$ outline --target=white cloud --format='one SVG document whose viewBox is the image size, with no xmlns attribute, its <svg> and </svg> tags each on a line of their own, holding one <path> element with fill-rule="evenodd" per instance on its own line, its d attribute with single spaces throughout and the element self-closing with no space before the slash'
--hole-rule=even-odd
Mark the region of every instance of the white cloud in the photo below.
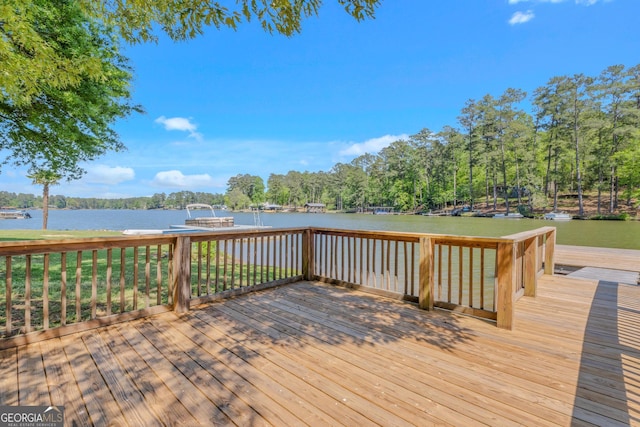
<svg viewBox="0 0 640 427">
<path fill-rule="evenodd" d="M 523 12 L 519 11 L 514 13 L 508 22 L 511 25 L 523 24 L 531 20 L 535 17 L 534 13 L 530 10 L 529 10 L 525 12 Z"/>
<path fill-rule="evenodd" d="M 166 130 L 170 131 L 174 130 L 183 131 L 189 132 L 189 136 L 194 138 L 197 140 L 201 140 L 202 134 L 198 133 L 196 124 L 192 123 L 190 119 L 186 118 L 179 117 L 167 118 L 164 116 L 159 116 L 155 121 L 155 122 L 163 125 Z"/>
<path fill-rule="evenodd" d="M 169 171 L 163 171 L 156 174 L 152 181 L 152 185 L 159 187 L 182 188 L 189 188 L 204 187 L 219 186 L 209 174 L 204 174 L 184 175 L 181 171 L 175 170 L 171 170 Z"/>
<path fill-rule="evenodd" d="M 111 167 L 104 165 L 96 165 L 87 169 L 87 173 L 84 177 L 84 181 L 91 183 L 114 185 L 134 179 L 135 173 L 132 168 L 122 167 Z"/>
<path fill-rule="evenodd" d="M 339 152 L 339 156 L 359 156 L 368 153 L 375 154 L 392 143 L 399 140 L 408 138 L 408 134 L 402 134 L 400 135 L 387 135 L 377 138 L 373 138 L 361 143 L 354 143 Z"/>
</svg>

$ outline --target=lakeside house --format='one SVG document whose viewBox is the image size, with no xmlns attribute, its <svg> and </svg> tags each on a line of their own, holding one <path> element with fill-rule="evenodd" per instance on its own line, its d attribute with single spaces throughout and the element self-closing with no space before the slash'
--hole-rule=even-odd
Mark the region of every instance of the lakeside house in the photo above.
<svg viewBox="0 0 640 427">
<path fill-rule="evenodd" d="M 326 205 L 322 203 L 306 203 L 304 206 L 306 212 L 309 213 L 325 213 L 326 211 Z"/>
</svg>

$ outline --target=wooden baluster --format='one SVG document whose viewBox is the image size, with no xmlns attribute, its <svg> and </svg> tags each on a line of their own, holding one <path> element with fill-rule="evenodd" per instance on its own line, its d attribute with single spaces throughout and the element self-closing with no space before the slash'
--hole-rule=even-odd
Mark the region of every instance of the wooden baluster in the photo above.
<svg viewBox="0 0 640 427">
<path fill-rule="evenodd" d="M 98 282 L 97 278 L 98 268 L 98 251 L 93 249 L 92 254 L 92 267 L 91 302 L 91 319 L 95 319 L 97 316 L 97 292 Z"/>
<path fill-rule="evenodd" d="M 151 279 L 151 250 L 148 244 L 145 249 L 145 308 L 148 308 L 150 305 L 150 291 L 151 285 L 150 287 Z"/>
<path fill-rule="evenodd" d="M 50 328 L 49 319 L 49 309 L 50 311 L 49 303 L 49 288 L 50 254 L 45 252 L 43 259 L 43 327 L 45 331 Z"/>
<path fill-rule="evenodd" d="M 31 330 L 31 272 L 31 264 L 32 256 L 29 254 L 25 256 L 25 285 L 24 308 L 24 329 L 25 333 L 29 333 Z"/>
<path fill-rule="evenodd" d="M 162 305 L 162 261 L 161 263 L 162 257 L 162 249 L 161 245 L 157 245 L 156 250 L 156 280 L 157 292 L 156 301 L 157 305 Z"/>
<path fill-rule="evenodd" d="M 12 256 L 5 256 L 5 295 L 6 299 L 5 306 L 5 311 L 6 323 L 5 327 L 7 336 L 10 336 L 12 332 Z"/>
<path fill-rule="evenodd" d="M 81 314 L 81 292 L 82 270 L 82 251 L 77 251 L 76 256 L 76 276 L 75 299 L 76 318 L 75 321 L 76 323 L 80 322 L 82 317 Z"/>
<path fill-rule="evenodd" d="M 138 292 L 139 270 L 139 247 L 135 245 L 134 249 L 133 262 L 133 305 L 132 310 L 138 310 Z"/>
<path fill-rule="evenodd" d="M 473 292 L 474 288 L 473 283 L 474 276 L 473 253 L 473 247 L 469 247 L 469 292 L 468 303 L 469 307 L 473 307 Z"/>
<path fill-rule="evenodd" d="M 60 314 L 61 318 L 61 325 L 66 325 L 67 299 L 67 271 L 66 252 L 62 252 L 60 261 L 61 265 L 61 312 Z"/>
</svg>

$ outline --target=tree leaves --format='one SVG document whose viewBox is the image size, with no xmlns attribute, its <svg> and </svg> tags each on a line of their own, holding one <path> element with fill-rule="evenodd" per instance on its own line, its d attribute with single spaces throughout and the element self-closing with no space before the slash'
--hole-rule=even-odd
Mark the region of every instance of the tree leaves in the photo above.
<svg viewBox="0 0 640 427">
<path fill-rule="evenodd" d="M 119 54 L 117 41 L 108 28 L 93 20 L 89 20 L 73 0 L 37 0 L 39 15 L 34 20 L 32 29 L 58 57 L 68 61 L 64 66 L 72 67 L 78 63 L 80 72 L 70 71 L 75 77 L 72 82 L 41 80 L 36 82 L 37 89 L 30 97 L 29 102 L 14 102 L 6 90 L 0 101 L 0 148 L 8 154 L 4 162 L 20 166 L 28 166 L 31 174 L 46 170 L 69 179 L 77 179 L 84 173 L 79 163 L 92 160 L 110 150 L 118 151 L 124 148 L 112 126 L 117 119 L 142 110 L 139 106 L 131 105 L 129 87 L 131 76 L 131 70 L 125 58 Z M 26 45 L 22 52 L 16 55 L 28 59 L 33 52 Z M 63 74 L 58 67 L 55 73 Z M 63 60 L 57 66 L 62 67 Z"/>
</svg>

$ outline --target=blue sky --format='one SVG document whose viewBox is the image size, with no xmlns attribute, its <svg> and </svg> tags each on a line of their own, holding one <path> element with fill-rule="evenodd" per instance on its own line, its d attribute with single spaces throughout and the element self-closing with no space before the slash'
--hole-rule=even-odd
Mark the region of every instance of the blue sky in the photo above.
<svg viewBox="0 0 640 427">
<path fill-rule="evenodd" d="M 640 0 L 383 0 L 375 19 L 358 23 L 341 10 L 336 0 L 326 0 L 318 17 L 306 19 L 301 34 L 289 38 L 265 33 L 255 23 L 241 25 L 237 31 L 209 29 L 204 36 L 179 44 L 161 37 L 159 43 L 128 46 L 124 49 L 135 70 L 134 101 L 144 106 L 146 114 L 128 118 L 115 126 L 128 150 L 107 155 L 86 166 L 86 177 L 51 188 L 52 193 L 80 197 L 133 197 L 186 190 L 224 193 L 229 177 L 239 174 L 260 175 L 267 182 L 270 173 L 285 174 L 289 171 L 327 171 L 338 162 L 348 162 L 364 152 L 374 153 L 394 141 L 428 128 L 436 132 L 446 125 L 457 126 L 457 117 L 466 100 L 490 94 L 497 96 L 510 86 L 531 92 L 554 76 L 581 73 L 596 76 L 609 65 L 633 66 L 640 62 Z M 24 170 L 4 167 L 0 176 L 1 190 L 39 194 L 42 189 L 31 185 Z"/>
</svg>

